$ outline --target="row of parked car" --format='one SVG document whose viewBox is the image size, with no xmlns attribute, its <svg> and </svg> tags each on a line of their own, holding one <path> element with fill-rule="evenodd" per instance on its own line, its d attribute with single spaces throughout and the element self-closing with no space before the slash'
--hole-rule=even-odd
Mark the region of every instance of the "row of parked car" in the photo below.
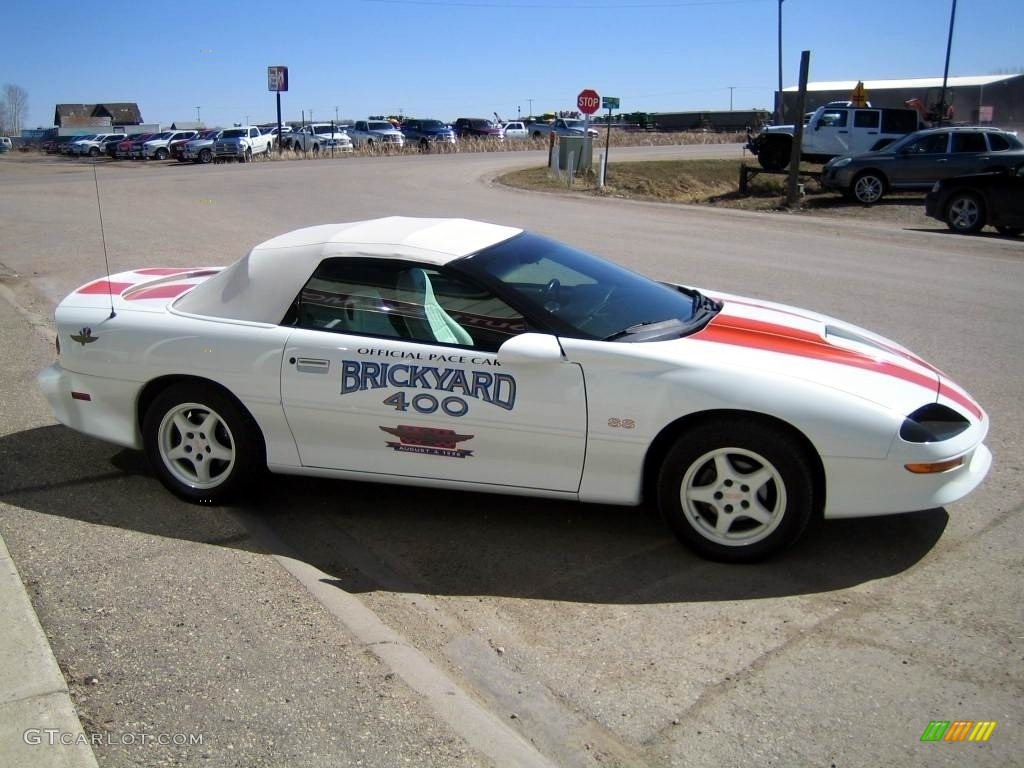
<svg viewBox="0 0 1024 768">
<path fill-rule="evenodd" d="M 399 124 L 383 119 L 360 120 L 351 124 L 329 123 L 313 123 L 301 127 L 283 126 L 279 138 L 276 125 L 238 126 L 229 129 L 193 130 L 171 130 L 158 133 L 100 133 L 83 136 L 60 137 L 43 144 L 46 152 L 91 157 L 106 156 L 119 159 L 174 159 L 204 163 L 213 161 L 227 155 L 247 160 L 278 147 L 317 154 L 323 151 L 348 152 L 358 148 L 400 148 L 410 144 L 425 152 L 440 144 L 457 144 L 460 139 L 519 140 L 547 137 L 551 133 L 567 136 L 584 134 L 583 121 L 561 118 L 551 121 L 516 121 L 498 122 L 483 118 L 459 118 L 452 124 L 434 119 L 409 119 Z M 248 138 L 256 141 L 244 142 L 240 152 L 218 153 L 218 141 L 225 138 Z M 590 128 L 589 135 L 596 135 L 596 131 Z"/>
</svg>

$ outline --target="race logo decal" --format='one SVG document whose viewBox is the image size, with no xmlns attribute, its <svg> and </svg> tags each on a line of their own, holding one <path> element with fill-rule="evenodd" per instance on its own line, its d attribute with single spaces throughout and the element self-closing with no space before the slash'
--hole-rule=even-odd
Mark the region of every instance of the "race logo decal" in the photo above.
<svg viewBox="0 0 1024 768">
<path fill-rule="evenodd" d="M 77 335 L 71 335 L 70 338 L 74 341 L 80 343 L 83 347 L 87 344 L 97 341 L 99 338 L 92 335 L 92 329 L 89 327 L 83 327 Z"/>
<path fill-rule="evenodd" d="M 473 455 L 472 450 L 456 449 L 458 443 L 471 439 L 475 436 L 458 434 L 454 430 L 401 425 L 396 427 L 378 426 L 383 431 L 399 438 L 399 442 L 388 441 L 387 445 L 395 451 L 440 456 L 454 458 L 465 458 Z"/>
<path fill-rule="evenodd" d="M 388 388 L 432 390 L 482 401 L 508 411 L 513 411 L 516 399 L 516 379 L 509 374 L 457 368 L 364 361 L 342 360 L 340 395 L 368 390 Z M 461 415 L 466 412 L 464 407 L 460 413 L 448 415 Z"/>
</svg>

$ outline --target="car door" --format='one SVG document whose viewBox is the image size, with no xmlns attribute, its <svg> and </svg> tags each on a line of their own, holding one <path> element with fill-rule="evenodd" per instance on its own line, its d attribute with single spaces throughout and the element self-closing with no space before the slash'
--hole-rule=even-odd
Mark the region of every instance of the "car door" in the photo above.
<svg viewBox="0 0 1024 768">
<path fill-rule="evenodd" d="M 951 136 L 949 159 L 945 168 L 940 170 L 943 174 L 940 178 L 972 174 L 986 170 L 991 159 L 984 132 L 978 131 L 954 131 Z"/>
<path fill-rule="evenodd" d="M 888 169 L 890 185 L 894 188 L 929 188 L 938 179 L 951 175 L 946 172 L 950 156 L 948 150 L 949 134 L 945 132 L 925 134 L 902 146 L 895 156 Z"/>
<path fill-rule="evenodd" d="M 575 364 L 501 364 L 496 353 L 501 342 L 526 330 L 522 316 L 494 295 L 438 267 L 388 259 L 340 258 L 325 259 L 297 298 L 292 320 L 296 326 L 287 344 L 281 374 L 282 402 L 304 466 L 365 473 L 570 492 L 579 489 L 586 444 L 586 400 L 582 370 Z"/>
</svg>

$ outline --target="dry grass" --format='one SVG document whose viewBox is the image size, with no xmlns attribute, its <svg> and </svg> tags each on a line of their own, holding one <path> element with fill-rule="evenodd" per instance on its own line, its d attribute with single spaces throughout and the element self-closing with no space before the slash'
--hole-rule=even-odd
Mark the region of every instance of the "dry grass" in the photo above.
<svg viewBox="0 0 1024 768">
<path fill-rule="evenodd" d="M 606 186 L 598 188 L 593 172 L 574 180 L 571 191 L 584 194 L 678 203 L 710 203 L 752 209 L 768 209 L 780 207 L 785 190 L 785 175 L 759 174 L 750 180 L 748 197 L 737 194 L 741 162 L 737 160 L 669 160 L 644 162 L 614 162 L 609 165 Z M 543 167 L 505 174 L 499 178 L 500 182 L 514 187 L 552 191 L 569 191 L 566 180 L 554 179 L 547 168 Z M 805 187 L 816 189 L 816 183 Z"/>
<path fill-rule="evenodd" d="M 735 133 L 689 132 L 658 132 L 626 131 L 613 129 L 610 135 L 610 147 L 642 146 L 671 146 L 701 144 L 716 144 L 735 143 L 745 140 L 745 134 Z M 485 138 L 460 139 L 456 144 L 431 144 L 429 152 L 433 154 L 447 154 L 471 152 L 513 152 L 548 149 L 548 139 L 534 139 L 501 141 Z M 371 147 L 360 147 L 351 152 L 336 152 L 333 158 L 404 155 L 417 155 L 422 153 L 417 143 L 410 143 L 402 148 L 395 148 L 377 144 Z M 279 155 L 275 152 L 271 159 L 278 160 L 312 160 L 329 159 L 333 156 L 327 150 L 318 155 L 287 150 Z M 603 147 L 607 135 L 602 131 L 596 143 Z"/>
</svg>

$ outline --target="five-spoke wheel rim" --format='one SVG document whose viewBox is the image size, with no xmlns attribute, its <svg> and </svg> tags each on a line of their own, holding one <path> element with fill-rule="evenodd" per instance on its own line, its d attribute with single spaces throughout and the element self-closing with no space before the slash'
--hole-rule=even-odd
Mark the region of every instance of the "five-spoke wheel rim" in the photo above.
<svg viewBox="0 0 1024 768">
<path fill-rule="evenodd" d="M 866 175 L 857 179 L 855 183 L 854 191 L 856 199 L 863 203 L 874 203 L 882 197 L 883 191 L 883 183 L 879 177 L 872 175 Z"/>
<path fill-rule="evenodd" d="M 787 501 L 784 481 L 779 472 L 767 459 L 753 451 L 734 447 L 721 447 L 704 454 L 688 468 L 683 478 L 680 491 L 681 506 L 688 522 L 701 536 L 714 543 L 725 546 L 745 546 L 763 540 L 777 528 L 785 515 Z"/>
<path fill-rule="evenodd" d="M 962 230 L 969 230 L 976 226 L 980 215 L 980 207 L 975 199 L 970 197 L 961 197 L 954 200 L 949 207 L 949 222 L 955 229 Z"/>
<path fill-rule="evenodd" d="M 208 406 L 196 403 L 182 403 L 167 412 L 159 424 L 158 443 L 160 456 L 170 473 L 180 482 L 192 488 L 203 489 L 216 487 L 229 476 L 236 460 L 235 440 L 225 420 Z"/>
</svg>

